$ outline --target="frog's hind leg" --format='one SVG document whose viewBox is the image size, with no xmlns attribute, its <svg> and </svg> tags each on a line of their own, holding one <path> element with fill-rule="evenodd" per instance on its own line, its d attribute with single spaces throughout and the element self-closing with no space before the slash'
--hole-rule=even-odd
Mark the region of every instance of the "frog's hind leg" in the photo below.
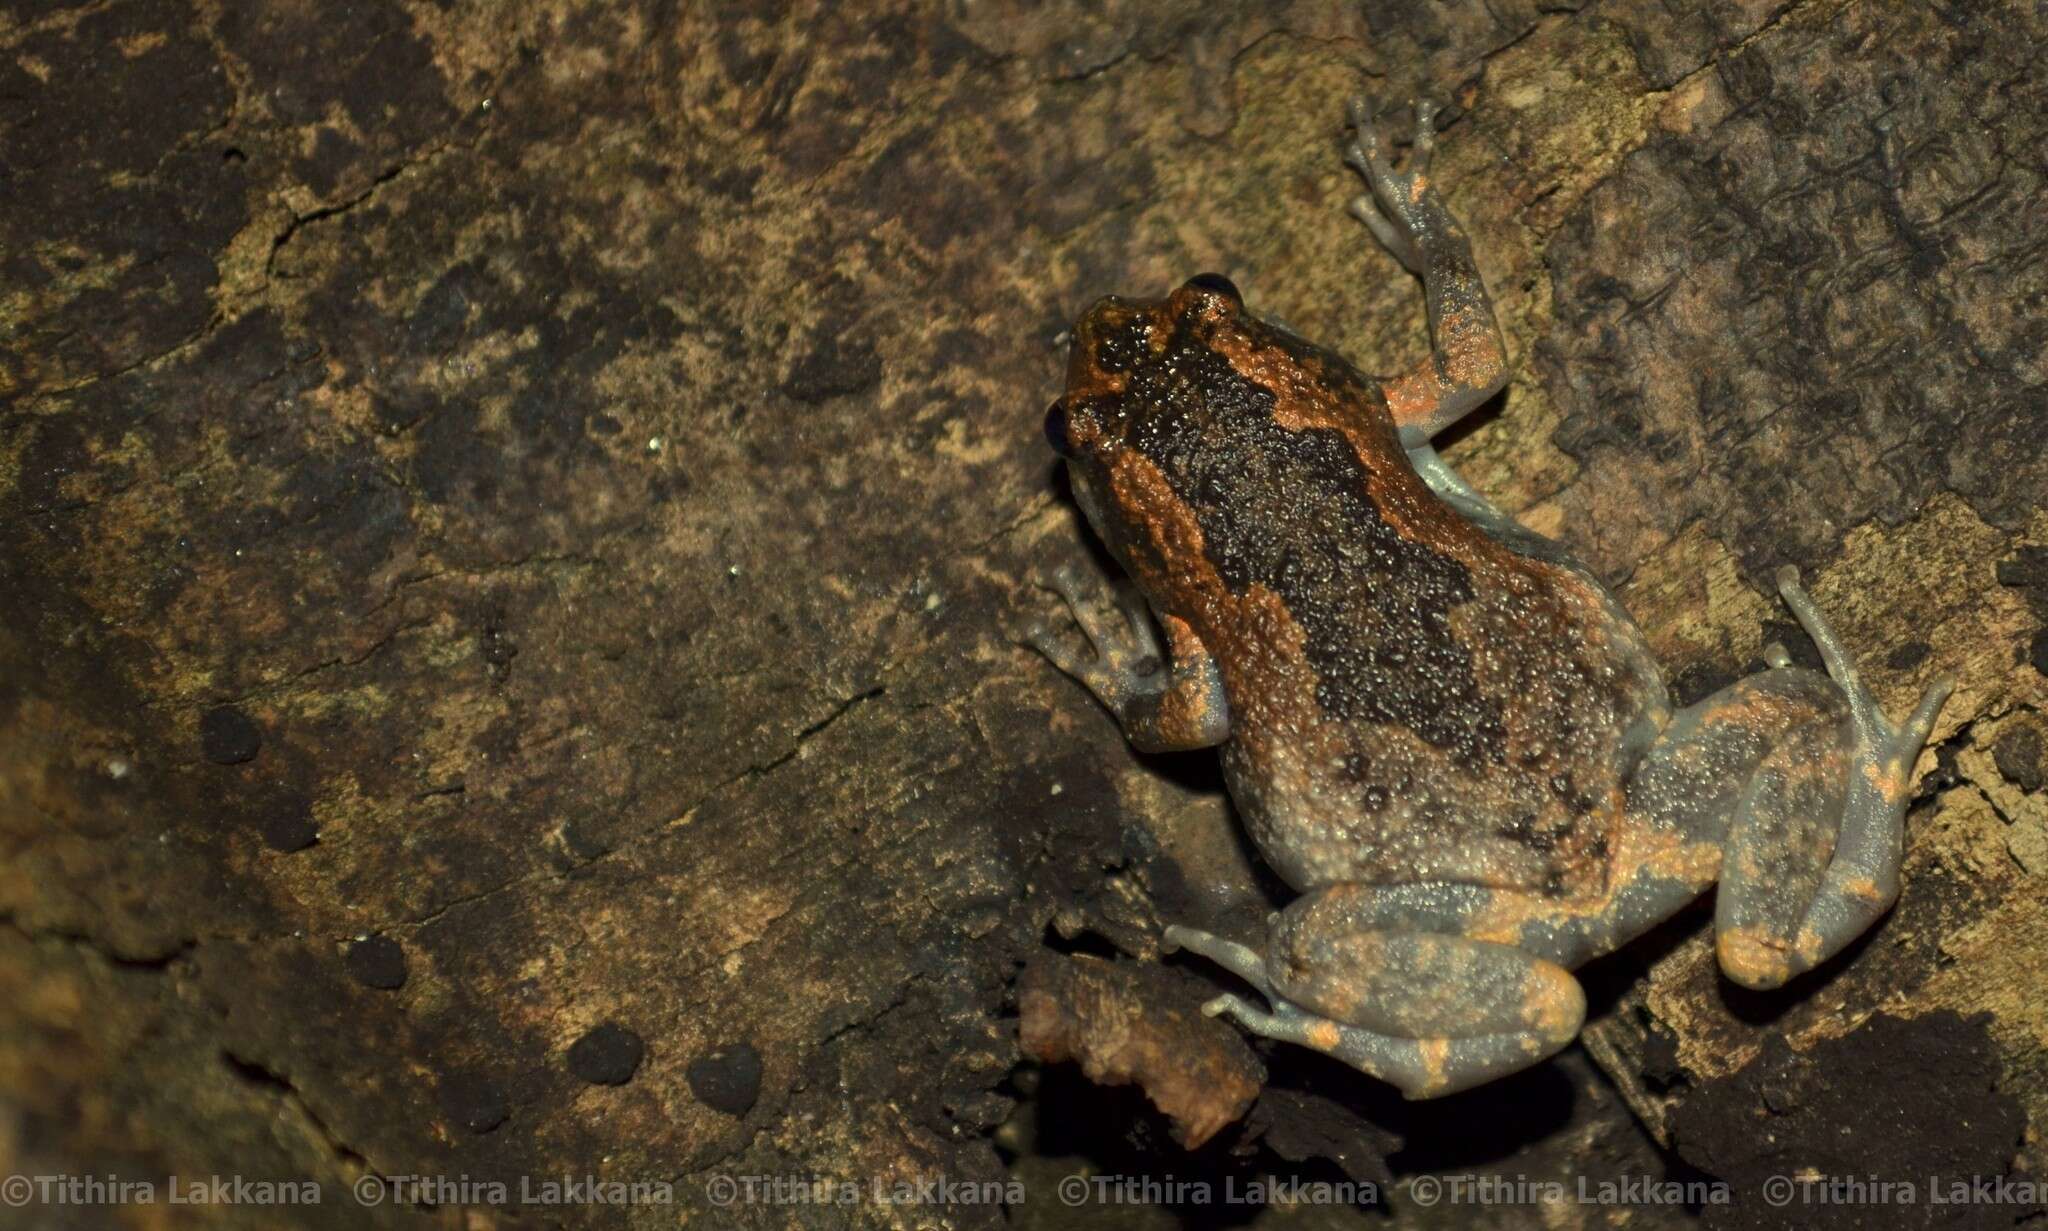
<svg viewBox="0 0 2048 1231">
<path fill-rule="evenodd" d="M 1847 649 L 1787 567 L 1776 576 L 1781 595 L 1817 646 L 1846 709 L 1845 720 L 1828 728 L 1813 722 L 1790 729 L 1750 777 L 1729 832 L 1716 914 L 1717 949 L 1722 967 L 1735 980 L 1753 988 L 1772 988 L 1828 959 L 1863 932 L 1897 900 L 1903 852 L 1903 818 L 1909 794 L 1909 774 L 1953 685 L 1944 677 L 1929 686 L 1904 724 L 1889 722 L 1863 682 Z M 1840 819 L 1825 830 L 1809 819 L 1823 815 Z M 1824 849 L 1811 849 L 1815 836 L 1831 839 Z"/>
<path fill-rule="evenodd" d="M 1243 978 L 1269 1003 L 1263 1009 L 1236 995 L 1220 995 L 1204 1007 L 1211 1015 L 1228 1016 L 1253 1033 L 1319 1050 L 1400 1088 L 1410 1098 L 1434 1097 L 1475 1086 L 1543 1060 L 1574 1038 L 1584 1017 L 1585 1000 L 1577 981 L 1562 967 L 1509 946 L 1448 934 L 1377 926 L 1357 905 L 1371 898 L 1337 886 L 1300 900 L 1277 918 L 1269 958 L 1245 946 L 1182 926 L 1167 929 L 1168 942 L 1204 955 Z"/>
</svg>

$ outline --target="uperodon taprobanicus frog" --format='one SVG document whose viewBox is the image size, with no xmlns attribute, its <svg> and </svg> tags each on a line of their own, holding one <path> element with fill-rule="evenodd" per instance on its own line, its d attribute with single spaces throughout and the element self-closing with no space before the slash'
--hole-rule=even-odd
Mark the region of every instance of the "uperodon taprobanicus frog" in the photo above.
<svg viewBox="0 0 2048 1231">
<path fill-rule="evenodd" d="M 1425 286 L 1433 351 L 1409 373 L 1381 381 L 1249 312 L 1230 280 L 1206 273 L 1153 302 L 1103 298 L 1073 327 L 1066 387 L 1044 423 L 1085 514 L 1144 599 L 1100 612 L 1070 569 L 1055 581 L 1094 652 L 1040 627 L 1028 641 L 1103 702 L 1140 750 L 1219 749 L 1229 794 L 1260 855 L 1299 896 L 1272 917 L 1261 947 L 1176 924 L 1163 939 L 1222 966 L 1258 995 L 1219 994 L 1204 1007 L 1256 1034 L 1318 1049 L 1421 1098 L 1465 1089 L 1542 1060 L 1577 1036 L 1586 1008 L 1573 968 L 1638 936 L 1717 884 L 1714 926 L 1721 970 L 1747 988 L 1771 989 L 1825 961 L 1870 927 L 1897 899 L 1911 769 L 1952 686 L 1936 678 L 1902 725 L 1889 722 L 1791 567 L 1777 572 L 1777 592 L 1819 649 L 1827 674 L 1792 666 L 1781 646 L 1765 650 L 1766 670 L 1675 709 L 1640 630 L 1596 576 L 1562 547 L 1507 517 L 1449 469 L 1430 438 L 1490 398 L 1507 379 L 1506 352 L 1468 243 L 1428 175 L 1436 111 L 1425 104 L 1401 167 L 1363 104 L 1352 103 L 1349 161 L 1366 182 L 1352 212 Z"/>
</svg>

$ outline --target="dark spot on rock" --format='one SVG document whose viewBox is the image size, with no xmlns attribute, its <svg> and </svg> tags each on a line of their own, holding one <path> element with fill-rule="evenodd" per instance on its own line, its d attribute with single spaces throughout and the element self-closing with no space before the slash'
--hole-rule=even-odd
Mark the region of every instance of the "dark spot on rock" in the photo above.
<svg viewBox="0 0 2048 1231">
<path fill-rule="evenodd" d="M 646 1046 L 639 1035 L 616 1023 L 606 1022 L 582 1036 L 567 1051 L 567 1064 L 570 1072 L 581 1080 L 594 1085 L 616 1086 L 624 1084 L 631 1079 L 644 1057 Z"/>
<path fill-rule="evenodd" d="M 278 853 L 292 853 L 311 847 L 318 839 L 317 825 L 312 815 L 310 803 L 304 796 L 296 795 L 279 801 L 261 815 L 258 828 L 266 845 Z"/>
<path fill-rule="evenodd" d="M 1661 1091 L 1671 1089 L 1686 1081 L 1686 1074 L 1680 1058 L 1680 1051 L 1675 1033 L 1667 1026 L 1644 1011 L 1637 1010 L 1644 1030 L 1641 1057 L 1641 1072 L 1653 1088 Z"/>
<path fill-rule="evenodd" d="M 381 990 L 394 990 L 404 986 L 408 976 L 407 963 L 403 948 L 393 939 L 380 935 L 366 937 L 353 942 L 344 955 L 344 966 L 351 977 L 364 986 Z"/>
<path fill-rule="evenodd" d="M 489 667 L 499 671 L 508 666 L 518 654 L 518 647 L 494 621 L 485 628 L 482 637 L 482 655 Z"/>
<path fill-rule="evenodd" d="M 2023 721 L 2015 721 L 2002 730 L 1992 747 L 1994 761 L 2000 773 L 2026 791 L 2036 791 L 2042 787 L 2044 779 L 2042 762 L 2043 740 L 2041 730 Z"/>
<path fill-rule="evenodd" d="M 429 504 L 487 504 L 496 487 L 494 475 L 480 472 L 474 441 L 477 433 L 477 417 L 475 405 L 456 403 L 444 407 L 421 424 L 412 464 L 416 483 Z"/>
<path fill-rule="evenodd" d="M 1885 665 L 1890 669 L 1898 671 L 1910 670 L 1924 661 L 1933 648 L 1926 641 L 1912 640 L 1893 648 L 1886 656 Z"/>
<path fill-rule="evenodd" d="M 787 395 L 801 402 L 815 403 L 861 391 L 879 380 L 881 369 L 879 357 L 869 343 L 845 340 L 834 333 L 823 338 L 796 363 L 782 387 Z"/>
<path fill-rule="evenodd" d="M 2048 629 L 2043 629 L 2033 638 L 2029 648 L 2029 659 L 2036 671 L 2044 675 L 2048 675 Z"/>
<path fill-rule="evenodd" d="M 414 426 L 435 409 L 429 398 L 413 396 L 397 398 L 375 393 L 370 408 L 379 428 L 385 435 L 398 435 Z"/>
<path fill-rule="evenodd" d="M 2022 591 L 2029 604 L 2038 615 L 2048 618 L 2048 547 L 2026 546 L 2018 549 L 2013 557 L 1999 562 L 1996 567 L 1996 578 L 2002 585 Z"/>
<path fill-rule="evenodd" d="M 478 262 L 468 262 L 452 268 L 442 275 L 422 297 L 407 319 L 406 328 L 415 347 L 423 353 L 435 353 L 446 349 L 459 338 L 467 322 L 472 301 L 485 290 L 483 272 Z"/>
<path fill-rule="evenodd" d="M 230 765 L 248 762 L 259 753 L 262 742 L 262 729 L 250 718 L 235 706 L 219 706 L 205 712 L 200 718 L 200 733 L 202 748 L 208 760 L 221 765 Z"/>
<path fill-rule="evenodd" d="M 1785 648 L 1793 666 L 1825 672 L 1825 664 L 1816 647 L 1800 625 L 1792 621 L 1775 619 L 1765 622 L 1762 631 L 1762 644 L 1767 646 L 1775 642 Z M 1751 663 L 1750 674 L 1766 669 L 1766 664 L 1759 658 Z"/>
<path fill-rule="evenodd" d="M 488 1078 L 475 1073 L 458 1073 L 443 1077 L 438 1090 L 440 1104 L 445 1115 L 472 1133 L 481 1134 L 490 1132 L 503 1124 L 509 1116 L 509 1105 L 500 1086 Z"/>
<path fill-rule="evenodd" d="M 577 860 L 587 862 L 609 854 L 615 847 L 602 832 L 594 832 L 586 819 L 578 818 L 568 822 L 563 828 L 563 840 L 569 851 Z"/>
<path fill-rule="evenodd" d="M 708 1106 L 736 1117 L 743 1116 L 752 1109 L 759 1095 L 762 1073 L 762 1061 L 759 1051 L 750 1043 L 744 1041 L 724 1045 L 693 1060 L 687 1068 L 686 1078 L 695 1097 Z"/>
<path fill-rule="evenodd" d="M 317 194 L 324 196 L 334 192 L 360 152 L 356 144 L 331 126 L 322 124 L 316 132 L 309 155 L 299 162 L 310 186 Z"/>
<path fill-rule="evenodd" d="M 76 415 L 47 416 L 30 429 L 27 447 L 18 468 L 17 489 L 28 510 L 42 510 L 64 506 L 63 482 L 74 473 L 89 472 L 94 464 L 92 426 Z"/>
</svg>

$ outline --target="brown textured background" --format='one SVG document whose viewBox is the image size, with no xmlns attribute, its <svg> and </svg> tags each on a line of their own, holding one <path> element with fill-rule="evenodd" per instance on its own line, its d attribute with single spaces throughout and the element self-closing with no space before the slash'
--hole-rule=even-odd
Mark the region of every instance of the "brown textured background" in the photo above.
<svg viewBox="0 0 2048 1231">
<path fill-rule="evenodd" d="M 1960 675 L 1911 823 L 1907 896 L 1877 936 L 1791 994 L 1746 998 L 1717 980 L 1695 917 L 1588 974 L 1604 1014 L 1580 1053 L 1498 1090 L 1415 1110 L 1277 1054 L 1273 1089 L 1205 1166 L 1241 1166 L 1253 1139 L 1335 1175 L 1488 1168 L 1539 1176 L 1694 1165 L 1741 1185 L 1797 1167 L 2039 1173 L 2048 1114 L 2048 797 L 2042 794 L 2048 607 L 2048 373 L 2048 20 L 2033 3 L 1318 2 L 860 5 L 33 0 L 0 11 L 0 1171 L 318 1177 L 330 1195 L 318 1210 L 42 1210 L 36 1226 L 979 1226 L 991 1208 L 708 1208 L 715 1174 L 997 1178 L 1032 1138 L 1015 1121 L 1015 974 L 1047 945 L 1147 957 L 1153 921 L 1255 907 L 1221 794 L 1198 764 L 1137 760 L 1086 696 L 1009 640 L 1049 599 L 1030 578 L 1086 549 L 1037 430 L 1062 368 L 1054 337 L 1098 293 L 1154 294 L 1201 268 L 1229 272 L 1260 309 L 1382 371 L 1420 352 L 1420 291 L 1342 212 L 1341 99 L 1352 90 L 1449 102 L 1438 168 L 1497 298 L 1519 371 L 1499 410 L 1450 450 L 1468 478 L 1611 578 L 1689 700 L 1742 671 L 1790 625 L 1761 582 L 1796 562 L 1896 709 L 1937 669 Z M 523 1174 L 676 1179 L 682 1210 L 359 1210 L 344 1195 L 357 1176 Z M 1136 1098 L 1041 1089 L 1036 1118 L 1130 1120 L 1143 1157 L 1186 1170 Z M 570 1047 L 612 1022 L 646 1053 L 623 1086 L 577 1077 Z M 1171 1225 L 1172 1213 L 1123 1210 L 1070 1225 Z M 1070 1214 L 1034 1197 L 1017 1221 L 1063 1227 Z M 1753 1200 L 1708 1222 L 1774 1226 Z M 1458 1224 L 1395 1193 L 1402 1222 Z M 1618 1211 L 1569 1207 L 1567 1225 L 1605 1225 Z"/>
</svg>

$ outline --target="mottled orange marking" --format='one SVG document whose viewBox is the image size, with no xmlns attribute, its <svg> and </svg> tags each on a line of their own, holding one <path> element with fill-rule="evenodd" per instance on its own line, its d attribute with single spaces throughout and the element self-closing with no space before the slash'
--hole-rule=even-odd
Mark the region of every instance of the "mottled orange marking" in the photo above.
<svg viewBox="0 0 2048 1231">
<path fill-rule="evenodd" d="M 1506 363 L 1491 313 L 1469 305 L 1445 309 L 1440 315 L 1438 325 L 1438 346 L 1445 375 L 1452 390 L 1470 390 L 1484 387 L 1500 376 Z"/>
<path fill-rule="evenodd" d="M 1532 1030 L 1546 1039 L 1567 1041 L 1576 1035 L 1584 1015 L 1584 996 L 1576 981 L 1568 975 L 1539 967 L 1531 983 L 1523 1006 L 1524 1018 Z"/>
<path fill-rule="evenodd" d="M 1882 797 L 1888 801 L 1896 801 L 1904 796 L 1907 786 L 1904 774 L 1895 766 L 1876 763 L 1866 764 L 1863 772 L 1871 787 Z"/>
<path fill-rule="evenodd" d="M 1135 578 L 1149 594 L 1166 594 L 1176 584 L 1224 589 L 1206 556 L 1204 535 L 1192 511 L 1178 497 L 1166 476 L 1148 458 L 1128 450 L 1119 456 L 1109 475 L 1112 495 L 1134 524 L 1148 530 L 1149 545 L 1160 554 L 1155 558 L 1143 558 L 1132 562 L 1140 575 Z"/>
<path fill-rule="evenodd" d="M 1335 1024 L 1327 1021 L 1318 1021 L 1307 1029 L 1307 1039 L 1310 1045 L 1316 1049 L 1327 1053 L 1335 1050 L 1341 1043 L 1341 1032 Z"/>
<path fill-rule="evenodd" d="M 1601 891 L 1577 897 L 1559 898 L 1500 890 L 1488 896 L 1488 908 L 1472 917 L 1463 933 L 1470 938 L 1511 945 L 1518 944 L 1525 925 L 1537 920 L 1595 919 L 1612 910 L 1616 896 L 1640 874 L 1696 886 L 1701 893 L 1716 880 L 1723 860 L 1722 848 L 1712 841 L 1689 841 L 1681 835 L 1619 822 L 1610 828 L 1612 846 Z M 1610 815 L 1619 816 L 1621 801 L 1619 791 L 1605 803 Z"/>
<path fill-rule="evenodd" d="M 1717 955 L 1721 968 L 1735 981 L 1751 989 L 1764 990 L 1780 986 L 1791 977 L 1792 967 L 1784 942 L 1756 928 L 1732 928 L 1718 933 L 1716 940 Z"/>
<path fill-rule="evenodd" d="M 1160 732 L 1173 742 L 1193 739 L 1209 722 L 1215 700 L 1209 689 L 1199 686 L 1199 677 L 1182 674 L 1171 689 L 1161 697 L 1157 722 Z M 1196 662 L 1206 654 L 1201 642 L 1183 619 L 1170 615 L 1160 616 L 1160 622 L 1167 635 L 1169 654 L 1177 667 Z"/>
<path fill-rule="evenodd" d="M 1451 1040 L 1440 1038 L 1418 1040 L 1417 1046 L 1423 1081 L 1416 1089 L 1404 1092 L 1409 1097 L 1416 1097 L 1440 1090 L 1448 1085 L 1447 1071 Z"/>
<path fill-rule="evenodd" d="M 1432 373 L 1412 372 L 1385 384 L 1383 391 L 1392 419 L 1400 426 L 1425 426 L 1442 400 L 1440 388 Z"/>
</svg>

